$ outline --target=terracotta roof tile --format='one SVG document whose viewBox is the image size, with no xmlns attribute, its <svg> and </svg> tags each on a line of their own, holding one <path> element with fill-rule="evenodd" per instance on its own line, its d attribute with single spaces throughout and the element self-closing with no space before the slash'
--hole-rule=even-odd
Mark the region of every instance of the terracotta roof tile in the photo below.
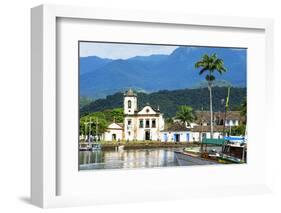
<svg viewBox="0 0 281 213">
<path fill-rule="evenodd" d="M 196 123 L 201 123 L 203 120 L 203 122 L 210 121 L 210 112 L 208 111 L 197 111 L 195 112 L 197 119 Z M 226 118 L 228 120 L 234 120 L 245 121 L 245 117 L 241 115 L 239 111 L 229 111 L 228 113 L 227 111 Z M 213 113 L 214 117 L 214 121 L 217 120 L 224 120 L 225 114 L 224 112 L 215 112 Z"/>
<path fill-rule="evenodd" d="M 201 126 L 202 125 L 198 126 L 194 126 L 192 130 L 194 132 L 210 132 L 211 130 L 211 126 L 209 125 L 205 126 Z M 214 125 L 213 128 L 214 132 L 223 132 L 223 125 Z M 229 128 L 229 127 L 226 126 L 225 129 L 225 131 L 230 129 Z"/>
<path fill-rule="evenodd" d="M 186 131 L 190 131 L 190 129 L 185 126 L 185 124 L 178 122 L 174 122 L 176 123 L 173 123 L 170 127 L 165 129 L 165 130 L 162 131 L 166 132 L 179 132 Z"/>
</svg>

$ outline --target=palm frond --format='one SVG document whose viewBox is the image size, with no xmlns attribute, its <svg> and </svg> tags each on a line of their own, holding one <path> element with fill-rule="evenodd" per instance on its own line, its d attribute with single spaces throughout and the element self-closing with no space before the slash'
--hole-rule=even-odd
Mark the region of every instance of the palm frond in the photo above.
<svg viewBox="0 0 281 213">
<path fill-rule="evenodd" d="M 207 70 L 209 69 L 206 67 L 205 67 L 199 71 L 199 75 L 201 75 Z"/>
<path fill-rule="evenodd" d="M 220 74 L 227 71 L 227 69 L 225 68 L 223 60 L 220 58 L 218 58 L 216 53 L 214 53 L 210 55 L 206 54 L 204 54 L 201 59 L 201 60 L 195 63 L 195 68 L 201 68 L 199 72 L 199 75 L 201 75 L 207 71 L 207 70 L 211 72 L 209 73 L 212 73 L 216 71 Z M 216 79 L 215 78 L 214 75 L 212 78 Z"/>
<path fill-rule="evenodd" d="M 204 66 L 204 62 L 203 61 L 199 61 L 195 63 L 195 68 L 198 68 Z"/>
</svg>

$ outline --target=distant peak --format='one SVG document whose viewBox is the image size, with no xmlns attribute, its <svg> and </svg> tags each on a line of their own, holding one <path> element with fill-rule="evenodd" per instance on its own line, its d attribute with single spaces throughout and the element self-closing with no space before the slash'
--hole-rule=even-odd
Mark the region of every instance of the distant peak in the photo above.
<svg viewBox="0 0 281 213">
<path fill-rule="evenodd" d="M 94 55 L 90 56 L 80 56 L 80 58 L 85 58 L 92 59 L 96 59 L 105 60 L 112 61 L 113 59 L 108 58 L 104 58 L 97 56 Z"/>
<path fill-rule="evenodd" d="M 186 59 L 189 58 L 192 54 L 191 55 L 192 49 L 195 47 L 181 46 L 183 47 L 179 47 L 173 51 L 170 55 L 170 58 L 172 58 L 182 61 L 188 60 Z"/>
</svg>

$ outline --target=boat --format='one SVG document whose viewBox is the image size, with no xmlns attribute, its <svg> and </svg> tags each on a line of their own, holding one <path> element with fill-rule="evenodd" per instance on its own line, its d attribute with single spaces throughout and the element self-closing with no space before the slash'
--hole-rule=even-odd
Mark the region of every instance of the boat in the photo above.
<svg viewBox="0 0 281 213">
<path fill-rule="evenodd" d="M 240 163 L 244 163 L 242 160 L 236 157 L 231 156 L 223 154 L 222 155 L 218 157 L 218 161 L 222 163 L 235 163 L 239 164 Z"/>
<path fill-rule="evenodd" d="M 224 145 L 223 149 L 219 157 L 218 158 L 219 160 L 231 163 L 246 163 L 247 161 L 247 144 L 245 143 L 229 143 L 225 145 Z"/>
<path fill-rule="evenodd" d="M 92 143 L 91 146 L 91 151 L 100 151 L 101 149 L 101 144 L 99 143 Z"/>
<path fill-rule="evenodd" d="M 208 157 L 212 159 L 217 159 L 220 155 L 219 151 L 218 153 L 216 149 L 213 149 L 208 152 Z"/>
<path fill-rule="evenodd" d="M 227 163 L 225 164 L 232 163 L 245 163 L 247 158 L 247 142 L 246 137 L 242 136 L 228 136 L 221 139 L 203 139 L 203 144 L 208 145 L 215 145 L 223 147 L 221 152 L 217 152 L 214 150 L 210 150 L 207 155 L 207 148 L 205 151 L 206 153 L 203 153 L 205 158 L 206 157 L 217 161 L 220 163 Z"/>
<path fill-rule="evenodd" d="M 183 149 L 184 152 L 194 154 L 198 154 L 199 156 L 200 152 L 200 147 L 187 147 Z"/>
<path fill-rule="evenodd" d="M 196 153 L 194 153 L 183 151 L 175 151 L 175 155 L 178 162 L 180 166 L 200 165 L 209 165 L 218 164 L 218 162 L 213 160 L 209 160 L 201 157 L 201 156 Z"/>
<path fill-rule="evenodd" d="M 88 143 L 80 143 L 79 146 L 79 151 L 90 151 L 91 149 L 91 148 Z"/>
<path fill-rule="evenodd" d="M 81 147 L 80 146 L 79 151 L 88 151 L 91 150 L 87 147 Z"/>
</svg>

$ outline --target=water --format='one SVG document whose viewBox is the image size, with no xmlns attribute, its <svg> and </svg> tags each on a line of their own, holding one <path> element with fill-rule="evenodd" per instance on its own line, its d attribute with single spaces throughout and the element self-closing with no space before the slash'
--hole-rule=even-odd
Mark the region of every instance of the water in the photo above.
<svg viewBox="0 0 281 213">
<path fill-rule="evenodd" d="M 110 169 L 120 169 L 143 168 L 164 167 L 179 166 L 179 165 L 173 151 L 181 151 L 183 148 L 167 148 L 163 149 L 163 148 L 155 149 L 138 149 L 134 150 L 112 151 L 79 151 L 79 161 L 80 167 L 79 165 L 80 170 Z"/>
</svg>

